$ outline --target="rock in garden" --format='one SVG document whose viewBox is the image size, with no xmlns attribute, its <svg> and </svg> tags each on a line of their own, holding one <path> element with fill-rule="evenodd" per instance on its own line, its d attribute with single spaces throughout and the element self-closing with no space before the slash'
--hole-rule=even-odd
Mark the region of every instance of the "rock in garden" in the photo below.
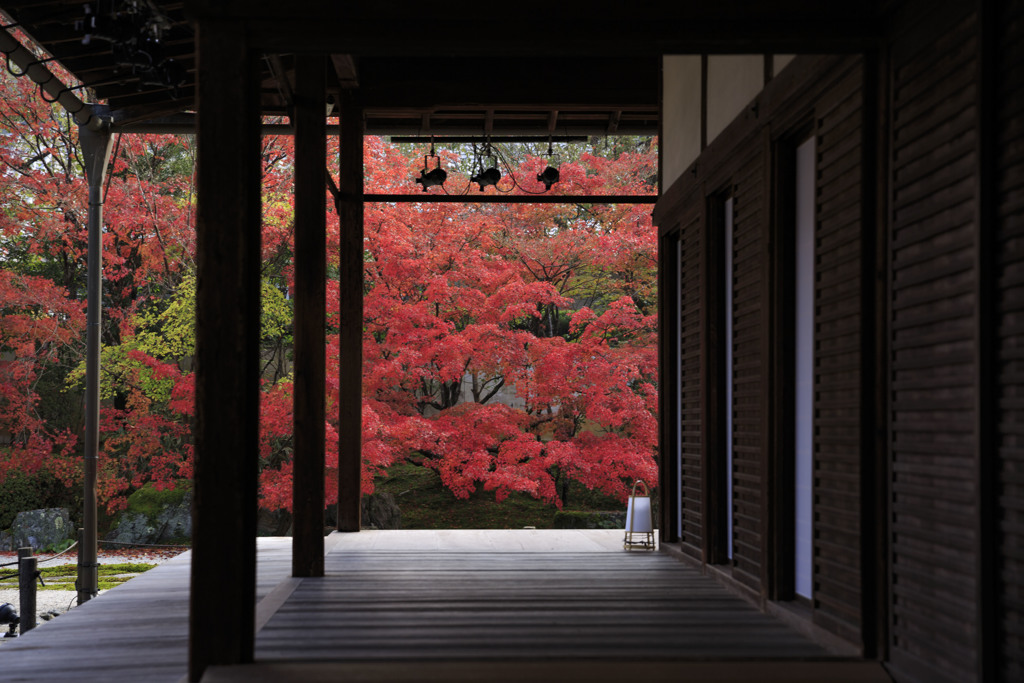
<svg viewBox="0 0 1024 683">
<path fill-rule="evenodd" d="M 376 493 L 362 497 L 361 510 L 362 526 L 379 529 L 401 529 L 401 511 L 392 494 L 388 493 Z"/>
<path fill-rule="evenodd" d="M 148 515 L 130 510 L 122 515 L 116 527 L 104 537 L 106 541 L 130 544 L 155 544 L 178 543 L 191 538 L 191 506 L 192 494 L 190 490 L 181 497 L 179 502 L 165 506 L 154 514 Z"/>
<path fill-rule="evenodd" d="M 55 548 L 63 544 L 74 536 L 74 530 L 70 520 L 69 511 L 64 508 L 52 508 L 22 512 L 18 513 L 12 526 L 11 533 L 15 547 L 31 547 L 35 549 Z"/>
</svg>

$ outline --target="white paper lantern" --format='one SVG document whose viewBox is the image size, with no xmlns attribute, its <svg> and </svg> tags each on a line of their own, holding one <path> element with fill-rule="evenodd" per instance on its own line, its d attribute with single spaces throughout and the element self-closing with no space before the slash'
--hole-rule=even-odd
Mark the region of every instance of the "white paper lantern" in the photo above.
<svg viewBox="0 0 1024 683">
<path fill-rule="evenodd" d="M 646 484 L 642 480 L 638 480 L 634 483 L 628 503 L 625 528 L 624 548 L 628 550 L 635 548 L 641 548 L 651 550 L 655 549 L 653 522 L 650 493 Z M 638 494 L 638 488 L 642 488 L 642 492 Z"/>
</svg>

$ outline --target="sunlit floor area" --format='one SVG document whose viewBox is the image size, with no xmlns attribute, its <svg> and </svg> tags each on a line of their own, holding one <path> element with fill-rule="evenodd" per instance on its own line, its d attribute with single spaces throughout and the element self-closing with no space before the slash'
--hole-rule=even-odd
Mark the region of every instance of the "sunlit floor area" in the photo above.
<svg viewBox="0 0 1024 683">
<path fill-rule="evenodd" d="M 622 549 L 622 530 L 450 531 L 368 531 L 328 536 L 325 578 L 290 579 L 290 538 L 259 539 L 256 662 L 248 666 L 210 668 L 203 681 L 461 681 L 784 680 L 887 681 L 880 665 L 839 658 L 719 586 L 716 582 L 664 553 Z M 0 653 L 7 681 L 184 681 L 187 664 L 189 556 L 185 554 L 28 633 Z"/>
</svg>

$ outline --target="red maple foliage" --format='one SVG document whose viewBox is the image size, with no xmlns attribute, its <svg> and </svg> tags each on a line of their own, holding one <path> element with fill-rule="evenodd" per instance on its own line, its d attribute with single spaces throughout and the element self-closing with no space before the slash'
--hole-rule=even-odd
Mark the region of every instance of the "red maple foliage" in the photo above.
<svg viewBox="0 0 1024 683">
<path fill-rule="evenodd" d="M 625 498 L 627 480 L 656 478 L 656 322 L 653 315 L 656 245 L 648 208 L 579 203 L 564 204 L 478 205 L 398 203 L 368 207 L 366 218 L 365 374 L 364 397 L 373 430 L 364 429 L 365 448 L 385 466 L 416 453 L 420 462 L 435 469 L 456 496 L 466 497 L 480 485 L 502 497 L 517 490 L 559 505 L 565 501 L 570 480 Z M 601 194 L 651 192 L 653 153 L 609 159 L 589 155 L 562 167 L 563 192 Z M 403 168 L 393 157 L 400 153 L 379 143 L 370 152 L 387 169 Z M 535 177 L 546 161 L 531 156 L 511 172 L 522 178 Z M 370 179 L 401 186 L 420 159 L 414 156 L 404 172 Z"/>
<path fill-rule="evenodd" d="M 482 487 L 500 498 L 520 491 L 561 506 L 571 480 L 622 498 L 633 478 L 655 479 L 656 428 L 655 237 L 647 205 L 617 205 L 574 199 L 563 204 L 471 205 L 398 202 L 366 205 L 362 488 L 367 493 L 391 464 L 410 459 L 434 469 L 457 497 Z M 106 195 L 100 496 L 112 511 L 123 505 L 127 494 L 146 483 L 170 487 L 192 475 L 192 295 L 195 248 L 191 141 L 185 137 L 126 135 L 119 140 Z M 0 480 L 7 468 L 48 468 L 69 483 L 76 481 L 81 453 L 77 435 L 83 339 L 86 191 L 75 129 L 60 111 L 41 101 L 27 81 L 5 77 L 0 85 L 0 162 L 6 170 L 0 183 L 0 344 L 0 432 L 17 436 L 10 445 L 0 444 Z M 290 289 L 294 282 L 290 138 L 267 137 L 264 144 L 263 255 L 264 259 L 263 380 L 259 461 L 262 505 L 270 509 L 291 507 Z M 649 141 L 630 141 L 629 149 L 570 151 L 553 194 L 653 193 L 657 153 Z M 370 191 L 415 193 L 424 152 L 366 138 L 366 184 Z M 328 417 L 326 489 L 329 503 L 336 499 L 337 426 L 332 414 L 338 396 L 337 285 L 328 285 L 329 333 L 326 340 Z M 537 176 L 549 161 L 542 153 L 506 158 L 503 181 L 487 192 L 541 192 Z M 465 149 L 440 152 L 449 170 L 448 192 L 469 188 L 475 158 Z M 62 391 L 74 409 L 60 419 L 36 409 Z M 337 218 L 328 215 L 328 245 L 337 243 Z M 49 378 L 47 399 L 41 399 L 40 378 Z"/>
</svg>

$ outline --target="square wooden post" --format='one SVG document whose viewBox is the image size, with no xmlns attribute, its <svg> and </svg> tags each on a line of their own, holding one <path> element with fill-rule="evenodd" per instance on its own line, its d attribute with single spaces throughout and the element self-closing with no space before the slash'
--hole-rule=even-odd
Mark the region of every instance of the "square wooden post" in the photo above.
<svg viewBox="0 0 1024 683">
<path fill-rule="evenodd" d="M 189 677 L 198 682 L 207 666 L 252 662 L 254 645 L 259 389 L 261 192 L 260 119 L 256 71 L 241 22 L 199 20 L 196 25 L 198 118 L 197 123 L 197 269 L 195 469 L 191 582 Z"/>
<path fill-rule="evenodd" d="M 294 520 L 292 570 L 295 577 L 318 577 L 324 575 L 325 431 L 326 212 L 326 167 L 325 58 L 321 56 L 298 56 L 295 63 L 296 74 L 294 115 L 295 133 L 295 241 L 293 437 L 293 510 Z"/>
<path fill-rule="evenodd" d="M 340 222 L 339 305 L 340 313 L 339 374 L 338 531 L 355 532 L 360 530 L 361 428 L 363 306 L 363 136 L 362 113 L 353 93 L 343 91 L 341 105 L 341 120 L 339 140 L 339 193 L 336 204 Z"/>
</svg>

